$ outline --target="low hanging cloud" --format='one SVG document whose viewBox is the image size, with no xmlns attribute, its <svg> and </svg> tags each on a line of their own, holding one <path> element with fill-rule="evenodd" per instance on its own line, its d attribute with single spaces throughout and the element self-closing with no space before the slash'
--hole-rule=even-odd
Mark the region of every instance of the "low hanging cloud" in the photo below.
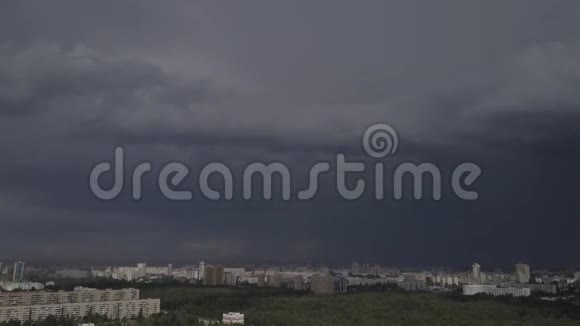
<svg viewBox="0 0 580 326">
<path fill-rule="evenodd" d="M 482 94 L 475 104 L 462 112 L 467 132 L 486 139 L 494 139 L 502 141 L 520 141 L 528 143 L 535 141 L 556 141 L 570 137 L 578 137 L 578 123 L 580 116 L 580 73 L 580 48 L 577 44 L 553 43 L 533 46 L 511 61 L 512 65 L 506 68 L 506 72 L 498 84 L 489 91 Z"/>
<path fill-rule="evenodd" d="M 54 43 L 38 43 L 22 48 L 0 46 L 0 113 L 8 122 L 11 118 L 40 120 L 47 132 L 56 131 L 91 137 L 125 138 L 127 142 L 151 142 L 195 144 L 226 142 L 246 146 L 261 142 L 290 146 L 313 145 L 356 144 L 363 130 L 371 124 L 385 120 L 400 128 L 413 141 L 434 142 L 453 142 L 455 132 L 493 128 L 486 122 L 504 118 L 516 118 L 518 114 L 561 117 L 575 116 L 580 110 L 580 96 L 577 90 L 580 85 L 580 65 L 576 59 L 580 51 L 577 46 L 558 43 L 534 46 L 512 60 L 506 74 L 498 78 L 498 84 L 490 89 L 472 90 L 446 95 L 443 103 L 439 102 L 439 97 L 384 99 L 379 103 L 360 105 L 319 105 L 291 106 L 271 100 L 258 101 L 257 95 L 217 88 L 211 80 L 187 80 L 152 63 L 126 58 L 104 55 L 82 44 L 67 49 Z M 437 111 L 453 110 L 454 115 L 437 116 Z M 535 133 L 524 128 L 518 132 Z M 529 137 L 521 134 L 516 137 Z"/>
</svg>

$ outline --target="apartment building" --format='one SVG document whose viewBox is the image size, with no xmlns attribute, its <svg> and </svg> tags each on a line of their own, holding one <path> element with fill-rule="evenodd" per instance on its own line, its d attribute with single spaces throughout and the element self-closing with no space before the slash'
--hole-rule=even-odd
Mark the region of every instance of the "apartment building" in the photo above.
<svg viewBox="0 0 580 326">
<path fill-rule="evenodd" d="M 118 319 L 134 317 L 142 313 L 144 317 L 160 312 L 160 299 L 139 299 L 139 290 L 135 289 L 109 290 L 101 290 L 82 288 L 76 288 L 75 291 L 65 292 L 34 292 L 0 293 L 0 322 L 6 322 L 12 320 L 26 321 L 33 320 L 42 320 L 50 315 L 59 316 L 69 316 L 79 318 L 92 314 L 105 315 L 112 319 Z"/>
</svg>

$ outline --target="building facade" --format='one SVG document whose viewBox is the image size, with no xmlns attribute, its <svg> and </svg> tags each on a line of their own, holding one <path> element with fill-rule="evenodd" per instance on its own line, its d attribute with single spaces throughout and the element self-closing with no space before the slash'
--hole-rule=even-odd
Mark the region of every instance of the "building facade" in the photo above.
<svg viewBox="0 0 580 326">
<path fill-rule="evenodd" d="M 13 274 L 13 276 L 12 281 L 16 283 L 22 282 L 24 280 L 25 268 L 25 263 L 21 261 L 14 263 Z"/>
<path fill-rule="evenodd" d="M 16 320 L 23 322 L 31 320 L 41 320 L 51 315 L 58 316 L 68 316 L 79 318 L 92 314 L 104 315 L 112 319 L 132 318 L 141 314 L 146 317 L 160 312 L 160 299 L 139 299 L 139 290 L 135 289 L 109 290 L 101 290 L 82 288 L 76 288 L 75 291 L 63 292 L 34 292 L 0 293 L 0 322 L 5 322 Z"/>
<path fill-rule="evenodd" d="M 530 269 L 529 265 L 525 264 L 518 264 L 515 266 L 516 278 L 516 282 L 519 283 L 529 283 L 530 281 Z"/>
<path fill-rule="evenodd" d="M 200 281 L 203 281 L 205 276 L 205 262 L 203 261 L 202 260 L 199 264 L 198 272 L 198 276 Z"/>
<path fill-rule="evenodd" d="M 209 266 L 205 266 L 205 272 L 203 280 L 204 284 L 209 286 L 213 286 L 217 285 L 216 276 L 216 269 L 214 266 L 208 265 Z"/>
<path fill-rule="evenodd" d="M 478 294 L 486 294 L 496 296 L 501 296 L 510 295 L 516 297 L 525 297 L 530 296 L 531 292 L 530 288 L 503 287 L 499 287 L 495 285 L 463 285 L 463 295 L 470 296 Z"/>
<path fill-rule="evenodd" d="M 517 288 L 529 288 L 532 293 L 538 292 L 540 293 L 555 294 L 559 291 L 558 290 L 557 286 L 554 284 L 515 284 L 516 289 Z"/>
<path fill-rule="evenodd" d="M 225 325 L 229 325 L 234 324 L 243 325 L 244 323 L 244 314 L 231 312 L 229 313 L 224 313 L 222 316 L 222 323 Z"/>
<path fill-rule="evenodd" d="M 481 279 L 481 267 L 478 263 L 474 263 L 472 266 L 472 275 L 473 279 L 477 281 L 478 283 Z"/>
<path fill-rule="evenodd" d="M 223 266 L 217 266 L 215 267 L 216 275 L 216 279 L 215 281 L 217 286 L 222 286 L 224 285 L 225 275 L 225 271 Z"/>
</svg>

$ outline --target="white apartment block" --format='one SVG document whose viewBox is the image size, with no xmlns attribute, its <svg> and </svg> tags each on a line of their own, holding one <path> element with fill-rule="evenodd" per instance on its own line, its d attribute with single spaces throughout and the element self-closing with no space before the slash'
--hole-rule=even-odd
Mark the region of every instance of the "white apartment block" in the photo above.
<svg viewBox="0 0 580 326">
<path fill-rule="evenodd" d="M 531 292 L 530 288 L 501 287 L 494 285 L 485 285 L 478 284 L 474 285 L 463 285 L 463 295 L 471 296 L 482 293 L 495 296 L 500 296 L 511 295 L 515 297 L 525 297 L 530 296 Z"/>
<path fill-rule="evenodd" d="M 431 278 L 433 282 L 433 283 L 438 285 L 445 286 L 459 285 L 461 282 L 459 276 L 453 275 L 437 275 L 432 277 Z"/>
<path fill-rule="evenodd" d="M 70 292 L 31 292 L 9 293 L 0 293 L 0 322 L 6 322 L 12 320 L 18 320 L 22 322 L 32 320 L 42 320 L 50 315 L 59 316 L 68 316 L 79 318 L 92 314 L 105 315 L 112 319 L 118 319 L 134 317 L 141 313 L 146 317 L 160 312 L 160 299 L 139 299 L 139 290 L 133 289 L 111 290 L 102 290 L 78 288 Z"/>
<path fill-rule="evenodd" d="M 222 322 L 224 325 L 239 324 L 243 325 L 244 323 L 244 315 L 245 314 L 229 312 L 231 313 L 224 313 L 222 317 Z"/>
</svg>

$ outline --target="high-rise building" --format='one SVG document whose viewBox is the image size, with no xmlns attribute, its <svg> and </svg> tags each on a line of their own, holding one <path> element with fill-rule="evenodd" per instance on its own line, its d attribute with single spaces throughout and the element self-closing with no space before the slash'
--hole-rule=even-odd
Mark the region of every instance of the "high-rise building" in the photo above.
<svg viewBox="0 0 580 326">
<path fill-rule="evenodd" d="M 3 264 L 4 263 L 0 262 L 0 275 L 4 274 L 3 273 Z"/>
<path fill-rule="evenodd" d="M 484 272 L 480 272 L 480 284 L 486 284 L 487 282 L 487 274 Z"/>
<path fill-rule="evenodd" d="M 173 266 L 172 264 L 168 264 L 167 269 L 167 275 L 168 277 L 172 277 L 173 275 Z"/>
<path fill-rule="evenodd" d="M 529 265 L 525 264 L 519 264 L 515 265 L 516 278 L 516 282 L 519 283 L 529 283 L 530 279 L 530 269 Z"/>
<path fill-rule="evenodd" d="M 481 280 L 481 267 L 478 263 L 474 263 L 472 266 L 472 275 L 473 279 L 474 279 L 478 282 L 482 281 Z"/>
<path fill-rule="evenodd" d="M 138 263 L 137 266 L 135 275 L 135 278 L 144 278 L 147 274 L 147 264 L 145 263 Z"/>
<path fill-rule="evenodd" d="M 215 267 L 216 279 L 216 284 L 214 284 L 219 286 L 224 285 L 225 276 L 224 273 L 224 267 L 222 266 L 217 266 Z"/>
<path fill-rule="evenodd" d="M 203 281 L 205 277 L 205 265 L 204 261 L 201 261 L 199 264 L 199 269 L 198 274 L 200 282 L 201 281 Z"/>
<path fill-rule="evenodd" d="M 12 282 L 21 282 L 24 280 L 25 270 L 25 263 L 21 261 L 19 261 L 14 263 L 13 274 Z"/>
<path fill-rule="evenodd" d="M 217 272 L 215 267 L 210 265 L 206 266 L 205 267 L 204 284 L 205 284 L 209 286 L 213 286 L 217 285 Z"/>
</svg>

